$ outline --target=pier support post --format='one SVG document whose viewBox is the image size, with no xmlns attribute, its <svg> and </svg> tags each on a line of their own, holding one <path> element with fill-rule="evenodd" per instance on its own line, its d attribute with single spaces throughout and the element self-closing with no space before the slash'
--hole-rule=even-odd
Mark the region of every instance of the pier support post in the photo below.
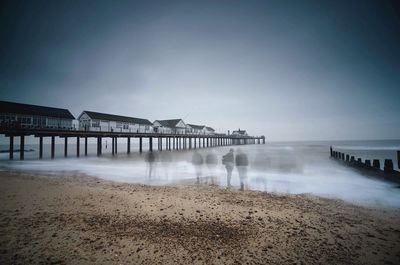
<svg viewBox="0 0 400 265">
<path fill-rule="evenodd" d="M 78 135 L 77 140 L 77 157 L 81 156 L 80 155 L 80 138 Z"/>
<path fill-rule="evenodd" d="M 9 150 L 9 159 L 12 160 L 13 160 L 14 154 L 14 136 L 12 135 L 10 135 Z"/>
<path fill-rule="evenodd" d="M 131 149 L 130 151 L 131 147 L 131 137 L 127 137 L 127 154 L 130 154 Z"/>
<path fill-rule="evenodd" d="M 207 147 L 209 147 L 209 138 L 207 136 Z"/>
<path fill-rule="evenodd" d="M 51 158 L 54 159 L 55 157 L 55 136 L 51 136 Z"/>
<path fill-rule="evenodd" d="M 65 139 L 64 144 L 64 156 L 67 157 L 68 149 L 68 137 L 63 138 Z"/>
<path fill-rule="evenodd" d="M 149 137 L 149 151 L 152 152 L 153 150 L 153 137 Z"/>
<path fill-rule="evenodd" d="M 88 139 L 89 138 L 85 137 L 85 146 L 84 150 L 85 148 L 84 153 L 85 151 L 85 156 L 89 155 L 88 154 Z"/>
<path fill-rule="evenodd" d="M 168 137 L 168 150 L 171 151 L 171 137 Z"/>
<path fill-rule="evenodd" d="M 142 137 L 139 137 L 139 152 L 142 153 L 142 144 L 143 140 L 142 142 Z"/>
<path fill-rule="evenodd" d="M 43 157 L 43 138 L 41 135 L 39 138 L 39 159 L 42 159 Z"/>
<path fill-rule="evenodd" d="M 332 145 L 331 147 L 330 145 L 330 155 L 332 158 L 333 154 Z"/>
<path fill-rule="evenodd" d="M 163 149 L 163 148 L 162 144 L 163 140 L 161 136 L 159 139 L 159 148 L 161 152 Z"/>
<path fill-rule="evenodd" d="M 102 153 L 102 139 L 101 137 L 97 137 L 97 154 L 99 157 Z"/>
<path fill-rule="evenodd" d="M 117 146 L 117 139 L 119 138 L 115 137 L 115 143 L 114 141 L 115 147 L 115 154 L 117 154 L 117 152 L 118 146 L 117 148 L 118 144 Z"/>
<path fill-rule="evenodd" d="M 20 160 L 24 160 L 24 144 L 25 142 L 24 135 L 21 135 L 20 138 Z"/>
<path fill-rule="evenodd" d="M 194 149 L 196 149 L 197 142 L 197 138 L 194 138 Z"/>
<path fill-rule="evenodd" d="M 115 137 L 112 137 L 112 155 L 116 154 L 115 153 Z"/>
</svg>

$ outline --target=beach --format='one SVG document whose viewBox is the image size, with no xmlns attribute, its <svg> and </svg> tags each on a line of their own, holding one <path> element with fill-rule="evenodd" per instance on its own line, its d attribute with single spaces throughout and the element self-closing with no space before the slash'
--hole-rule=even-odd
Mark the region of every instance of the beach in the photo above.
<svg viewBox="0 0 400 265">
<path fill-rule="evenodd" d="M 1 217 L 0 222 L 0 264 L 242 264 L 398 264 L 400 260 L 400 211 L 396 209 L 383 209 L 355 206 L 344 202 L 307 195 L 289 195 L 250 191 L 227 190 L 217 187 L 187 183 L 176 186 L 151 186 L 110 182 L 93 177 L 66 172 L 57 176 L 50 176 L 43 173 L 15 172 L 1 171 L 0 178 Z"/>
</svg>

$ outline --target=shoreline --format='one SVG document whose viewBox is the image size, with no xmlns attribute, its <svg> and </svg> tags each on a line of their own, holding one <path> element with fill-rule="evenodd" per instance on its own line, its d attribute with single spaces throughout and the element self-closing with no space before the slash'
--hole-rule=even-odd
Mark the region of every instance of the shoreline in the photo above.
<svg viewBox="0 0 400 265">
<path fill-rule="evenodd" d="M 400 262 L 400 210 L 391 208 L 369 208 L 350 204 L 340 200 L 328 199 L 310 195 L 293 195 L 248 191 L 243 192 L 204 185 L 153 186 L 138 184 L 118 183 L 69 172 L 50 176 L 39 173 L 0 171 L 0 197 L 1 203 L 0 234 L 0 264 L 35 264 L 39 263 L 54 264 L 124 264 L 128 263 L 151 264 L 242 264 L 247 262 L 254 264 L 395 264 Z"/>
</svg>

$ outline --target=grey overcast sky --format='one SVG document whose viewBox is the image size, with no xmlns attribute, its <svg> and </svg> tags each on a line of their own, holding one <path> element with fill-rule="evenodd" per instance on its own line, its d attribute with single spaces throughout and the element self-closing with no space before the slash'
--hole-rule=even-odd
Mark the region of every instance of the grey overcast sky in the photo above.
<svg viewBox="0 0 400 265">
<path fill-rule="evenodd" d="M 188 123 L 206 124 L 223 131 L 240 128 L 247 129 L 251 134 L 264 135 L 270 140 L 395 139 L 400 139 L 400 1 L 159 1 L 1 1 L 0 3 L 0 99 L 19 102 L 68 108 L 77 117 L 83 109 L 151 119 L 183 118 Z"/>
</svg>

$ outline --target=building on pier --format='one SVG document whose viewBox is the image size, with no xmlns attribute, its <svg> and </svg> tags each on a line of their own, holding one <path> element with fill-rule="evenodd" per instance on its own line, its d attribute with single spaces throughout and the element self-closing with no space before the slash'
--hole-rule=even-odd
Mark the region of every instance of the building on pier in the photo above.
<svg viewBox="0 0 400 265">
<path fill-rule="evenodd" d="M 245 131 L 247 130 L 241 130 L 239 127 L 239 129 L 232 132 L 232 135 L 237 136 L 248 136 L 247 132 Z"/>
<path fill-rule="evenodd" d="M 206 130 L 206 134 L 209 135 L 214 135 L 215 133 L 215 129 L 214 129 L 211 127 L 206 126 L 205 128 Z"/>
<path fill-rule="evenodd" d="M 157 120 L 153 122 L 154 131 L 159 133 L 176 134 L 184 134 L 186 133 L 186 129 L 187 127 L 185 123 L 182 119 L 172 119 L 168 120 Z"/>
<path fill-rule="evenodd" d="M 88 111 L 84 110 L 78 117 L 79 125 L 79 130 L 90 131 L 113 132 L 126 132 L 149 133 L 153 132 L 153 124 L 149 120 L 145 119 L 124 116 Z"/>
<path fill-rule="evenodd" d="M 75 119 L 69 110 L 65 109 L 42 106 L 26 104 L 16 103 L 12 102 L 0 101 L 0 127 L 21 128 L 29 128 L 36 129 L 34 128 L 51 129 L 56 129 L 69 130 L 73 129 L 73 125 L 72 121 Z"/>
<path fill-rule="evenodd" d="M 203 125 L 187 124 L 186 129 L 186 133 L 190 134 L 201 135 L 205 135 L 207 132 L 206 127 L 207 126 Z"/>
</svg>

